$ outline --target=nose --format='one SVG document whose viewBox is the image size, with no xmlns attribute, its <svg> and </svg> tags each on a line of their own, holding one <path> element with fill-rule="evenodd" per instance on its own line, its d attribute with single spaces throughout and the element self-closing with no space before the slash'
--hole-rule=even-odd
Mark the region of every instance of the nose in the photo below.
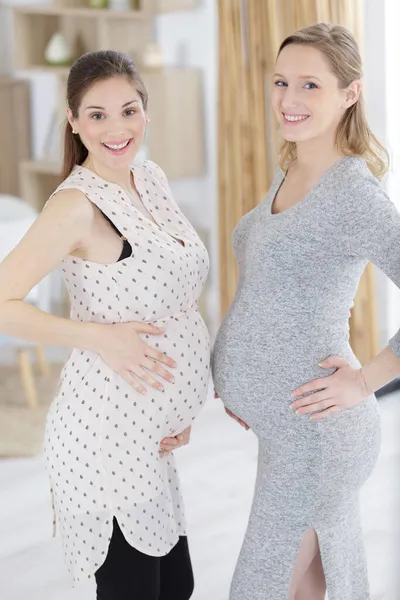
<svg viewBox="0 0 400 600">
<path fill-rule="evenodd" d="M 126 132 L 127 128 L 126 127 L 126 118 L 120 116 L 112 118 L 110 117 L 107 119 L 108 131 L 113 134 L 114 138 L 119 136 L 122 138 Z"/>
<path fill-rule="evenodd" d="M 293 87 L 287 86 L 289 87 L 284 88 L 281 99 L 281 104 L 282 108 L 287 110 L 295 108 L 298 106 L 298 102 L 297 93 L 294 87 Z"/>
</svg>

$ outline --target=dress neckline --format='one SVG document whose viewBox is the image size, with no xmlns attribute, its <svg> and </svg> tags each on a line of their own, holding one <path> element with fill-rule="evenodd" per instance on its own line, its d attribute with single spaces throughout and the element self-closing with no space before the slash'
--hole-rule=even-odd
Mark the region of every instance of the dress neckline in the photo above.
<svg viewBox="0 0 400 600">
<path fill-rule="evenodd" d="M 317 191 L 328 181 L 330 177 L 336 173 L 337 169 L 341 168 L 348 160 L 365 161 L 361 156 L 349 156 L 345 155 L 336 160 L 319 178 L 312 188 L 296 203 L 284 210 L 277 213 L 273 213 L 272 210 L 274 202 L 287 176 L 287 170 L 286 172 L 279 168 L 277 178 L 272 188 L 270 200 L 268 204 L 268 216 L 274 219 L 281 218 L 285 216 L 289 216 L 308 204 L 312 199 Z"/>
<path fill-rule="evenodd" d="M 152 209 L 147 205 L 145 199 L 144 201 L 145 196 L 140 187 L 141 182 L 140 175 L 136 171 L 135 165 L 131 165 L 130 172 L 132 175 L 135 188 L 141 200 L 146 211 L 147 211 L 151 218 L 148 217 L 141 212 L 135 205 L 126 190 L 119 184 L 106 180 L 86 166 L 82 165 L 76 165 L 75 169 L 82 169 L 92 175 L 96 179 L 102 182 L 104 186 L 117 188 L 120 194 L 124 195 L 128 199 L 130 207 L 136 212 L 139 220 L 147 222 L 153 227 L 169 236 L 173 241 L 183 248 L 185 248 L 185 241 L 174 236 L 158 223 L 157 219 L 154 217 Z"/>
</svg>

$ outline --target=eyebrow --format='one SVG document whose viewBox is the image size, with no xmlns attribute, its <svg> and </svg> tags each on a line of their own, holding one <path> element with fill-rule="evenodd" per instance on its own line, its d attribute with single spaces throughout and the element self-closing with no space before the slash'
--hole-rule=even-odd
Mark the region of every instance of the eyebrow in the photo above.
<svg viewBox="0 0 400 600">
<path fill-rule="evenodd" d="M 99 106 L 88 106 L 90 107 L 86 107 L 85 110 L 94 109 L 106 110 L 104 109 L 106 108 Z M 128 102 L 123 105 L 122 104 L 122 108 L 124 108 L 129 105 L 136 102 L 136 103 L 140 101 L 136 99 L 135 99 Z"/>
<path fill-rule="evenodd" d="M 299 77 L 301 79 L 314 79 L 318 81 L 322 81 L 319 78 L 313 75 L 304 75 Z M 284 76 L 278 73 L 274 73 L 273 76 L 274 77 L 280 77 L 285 78 Z"/>
</svg>

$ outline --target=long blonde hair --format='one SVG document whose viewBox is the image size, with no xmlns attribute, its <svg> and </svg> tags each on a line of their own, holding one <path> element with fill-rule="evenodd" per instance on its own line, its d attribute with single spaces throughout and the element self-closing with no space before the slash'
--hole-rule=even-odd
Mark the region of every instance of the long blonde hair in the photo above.
<svg viewBox="0 0 400 600">
<path fill-rule="evenodd" d="M 328 60 L 341 88 L 345 89 L 354 81 L 362 78 L 362 61 L 357 43 L 353 35 L 344 26 L 319 23 L 298 30 L 289 36 L 281 43 L 277 57 L 286 46 L 293 44 L 310 45 L 321 51 Z M 365 112 L 362 90 L 356 103 L 349 107 L 343 116 L 338 126 L 336 138 L 337 146 L 341 153 L 351 156 L 355 155 L 364 157 L 371 172 L 380 180 L 386 172 L 389 165 L 389 156 L 387 151 L 371 131 L 368 125 Z M 284 141 L 281 149 L 279 162 L 282 169 L 286 169 L 290 163 L 296 156 L 296 143 Z"/>
</svg>

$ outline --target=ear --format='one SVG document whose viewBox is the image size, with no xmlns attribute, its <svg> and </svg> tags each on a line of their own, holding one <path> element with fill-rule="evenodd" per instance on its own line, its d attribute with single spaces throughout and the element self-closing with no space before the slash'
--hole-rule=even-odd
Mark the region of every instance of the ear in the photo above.
<svg viewBox="0 0 400 600">
<path fill-rule="evenodd" d="M 68 106 L 66 109 L 66 113 L 67 119 L 70 124 L 72 129 L 74 130 L 74 120 L 71 109 Z"/>
<path fill-rule="evenodd" d="M 342 108 L 348 108 L 353 105 L 358 101 L 360 95 L 361 89 L 361 82 L 357 80 L 351 83 L 349 87 L 345 91 L 345 100 Z"/>
</svg>

